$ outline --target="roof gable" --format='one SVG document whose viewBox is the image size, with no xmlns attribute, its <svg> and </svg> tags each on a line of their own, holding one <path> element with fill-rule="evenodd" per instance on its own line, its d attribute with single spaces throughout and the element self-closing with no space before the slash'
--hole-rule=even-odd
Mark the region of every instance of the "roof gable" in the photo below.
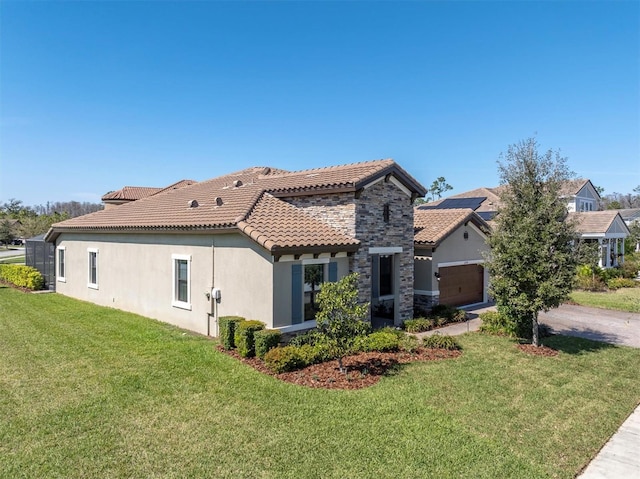
<svg viewBox="0 0 640 479">
<path fill-rule="evenodd" d="M 436 246 L 462 225 L 469 221 L 473 222 L 481 231 L 488 231 L 490 226 L 471 209 L 424 209 L 416 208 L 414 211 L 414 244 L 421 245 Z"/>
<path fill-rule="evenodd" d="M 630 231 L 620 215 L 616 210 L 607 210 L 603 211 L 581 212 L 568 213 L 568 219 L 575 221 L 578 233 L 585 237 L 625 237 L 629 235 Z"/>
</svg>

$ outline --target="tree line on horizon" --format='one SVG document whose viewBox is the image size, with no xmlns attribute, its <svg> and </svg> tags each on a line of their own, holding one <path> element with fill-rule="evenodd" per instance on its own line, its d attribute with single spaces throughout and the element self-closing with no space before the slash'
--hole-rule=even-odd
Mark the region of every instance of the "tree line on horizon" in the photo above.
<svg viewBox="0 0 640 479">
<path fill-rule="evenodd" d="M 102 210 L 104 206 L 100 203 L 71 201 L 63 202 L 48 202 L 44 204 L 33 206 L 27 206 L 20 200 L 12 198 L 0 205 L 0 243 L 9 244 L 15 239 L 20 238 L 27 239 L 47 232 L 52 224 L 68 219 Z"/>
</svg>

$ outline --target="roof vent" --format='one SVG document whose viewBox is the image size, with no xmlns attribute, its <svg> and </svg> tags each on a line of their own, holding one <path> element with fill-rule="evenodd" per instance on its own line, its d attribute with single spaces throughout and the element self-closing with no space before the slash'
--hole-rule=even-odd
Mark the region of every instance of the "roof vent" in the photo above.
<svg viewBox="0 0 640 479">
<path fill-rule="evenodd" d="M 269 167 L 265 167 L 262 172 L 263 175 L 269 175 L 271 172 L 271 168 Z"/>
<path fill-rule="evenodd" d="M 199 206 L 198 201 L 194 199 L 195 200 L 190 200 L 188 203 L 188 207 L 190 208 L 194 208 Z"/>
<path fill-rule="evenodd" d="M 243 185 L 242 181 L 240 180 L 234 180 L 233 182 L 233 186 L 235 187 L 239 187 Z"/>
<path fill-rule="evenodd" d="M 223 201 L 222 198 L 218 197 L 215 198 L 215 203 L 217 206 L 221 206 L 223 205 Z"/>
</svg>

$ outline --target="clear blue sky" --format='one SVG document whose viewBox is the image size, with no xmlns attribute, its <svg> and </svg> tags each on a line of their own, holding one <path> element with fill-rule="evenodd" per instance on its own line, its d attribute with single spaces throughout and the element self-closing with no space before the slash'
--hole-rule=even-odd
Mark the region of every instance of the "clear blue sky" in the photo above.
<svg viewBox="0 0 640 479">
<path fill-rule="evenodd" d="M 103 194 L 127 185 L 162 187 L 184 178 L 202 180 L 250 166 L 271 166 L 293 170 L 392 157 L 427 188 L 436 177 L 445 176 L 456 192 L 498 184 L 496 161 L 509 145 L 536 134 L 542 149 L 559 149 L 575 172 L 611 192 L 630 193 L 640 182 L 640 1 L 434 2 L 292 2 L 28 1 L 0 0 L 0 203 L 15 197 L 30 206 L 52 201 L 99 201 Z"/>
</svg>

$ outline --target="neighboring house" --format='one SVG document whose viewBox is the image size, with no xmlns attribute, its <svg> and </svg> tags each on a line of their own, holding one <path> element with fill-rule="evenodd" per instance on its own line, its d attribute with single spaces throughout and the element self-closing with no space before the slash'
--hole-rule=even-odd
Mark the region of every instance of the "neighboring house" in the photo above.
<svg viewBox="0 0 640 479">
<path fill-rule="evenodd" d="M 560 192 L 560 197 L 564 199 L 567 203 L 567 210 L 570 212 L 589 212 L 598 210 L 601 197 L 589 179 L 577 179 L 564 182 Z"/>
<path fill-rule="evenodd" d="M 391 159 L 293 172 L 261 167 L 251 168 L 210 180 L 160 192 L 120 206 L 54 224 L 45 238 L 56 245 L 57 289 L 59 293 L 100 304 L 134 312 L 204 334 L 215 335 L 219 316 L 236 315 L 265 322 L 267 327 L 291 331 L 313 327 L 311 290 L 324 281 L 335 281 L 351 272 L 359 273 L 359 300 L 375 306 L 383 300 L 392 299 L 395 325 L 413 316 L 413 200 L 426 194 L 426 189 Z"/>
<path fill-rule="evenodd" d="M 624 244 L 625 240 L 630 234 L 629 229 L 620 215 L 617 210 L 606 210 L 604 211 L 577 212 L 569 213 L 568 218 L 576 221 L 577 225 L 577 229 L 581 236 L 581 239 L 588 241 L 597 241 L 599 246 L 599 266 L 602 268 L 609 268 L 621 265 L 624 261 Z"/>
<path fill-rule="evenodd" d="M 625 223 L 629 227 L 630 231 L 632 227 L 634 225 L 640 226 L 640 208 L 632 208 L 626 209 L 617 210 Z M 640 238 L 635 239 L 635 252 L 640 252 Z"/>
<path fill-rule="evenodd" d="M 138 187 L 126 186 L 119 190 L 110 192 L 104 195 L 101 199 L 105 205 L 105 209 L 107 209 L 124 204 L 128 203 L 160 193 L 170 190 L 176 189 L 196 183 L 194 180 L 182 180 L 164 188 L 146 187 Z"/>
<path fill-rule="evenodd" d="M 489 226 L 480 216 L 471 209 L 438 209 L 418 207 L 414 211 L 414 242 L 415 254 L 414 281 L 414 302 L 417 309 L 426 310 L 436 304 L 444 304 L 452 306 L 468 305 L 487 301 L 488 273 L 484 267 L 484 255 L 490 250 L 486 242 Z"/>
<path fill-rule="evenodd" d="M 592 241 L 598 240 L 601 248 L 600 261 L 601 267 L 606 268 L 621 265 L 624 260 L 623 249 L 620 245 L 629 234 L 629 229 L 619 228 L 618 224 L 610 214 L 600 215 L 598 209 L 600 196 L 589 179 L 578 179 L 565 182 L 561 187 L 560 196 L 567 202 L 567 211 L 571 214 L 576 212 L 594 216 L 581 221 L 581 225 L 578 230 L 582 239 Z M 492 220 L 498 212 L 501 205 L 500 195 L 505 185 L 493 188 L 479 188 L 458 194 L 451 197 L 426 204 L 420 207 L 429 209 L 458 208 L 471 208 L 493 227 Z M 607 253 L 608 260 L 604 260 Z"/>
</svg>

